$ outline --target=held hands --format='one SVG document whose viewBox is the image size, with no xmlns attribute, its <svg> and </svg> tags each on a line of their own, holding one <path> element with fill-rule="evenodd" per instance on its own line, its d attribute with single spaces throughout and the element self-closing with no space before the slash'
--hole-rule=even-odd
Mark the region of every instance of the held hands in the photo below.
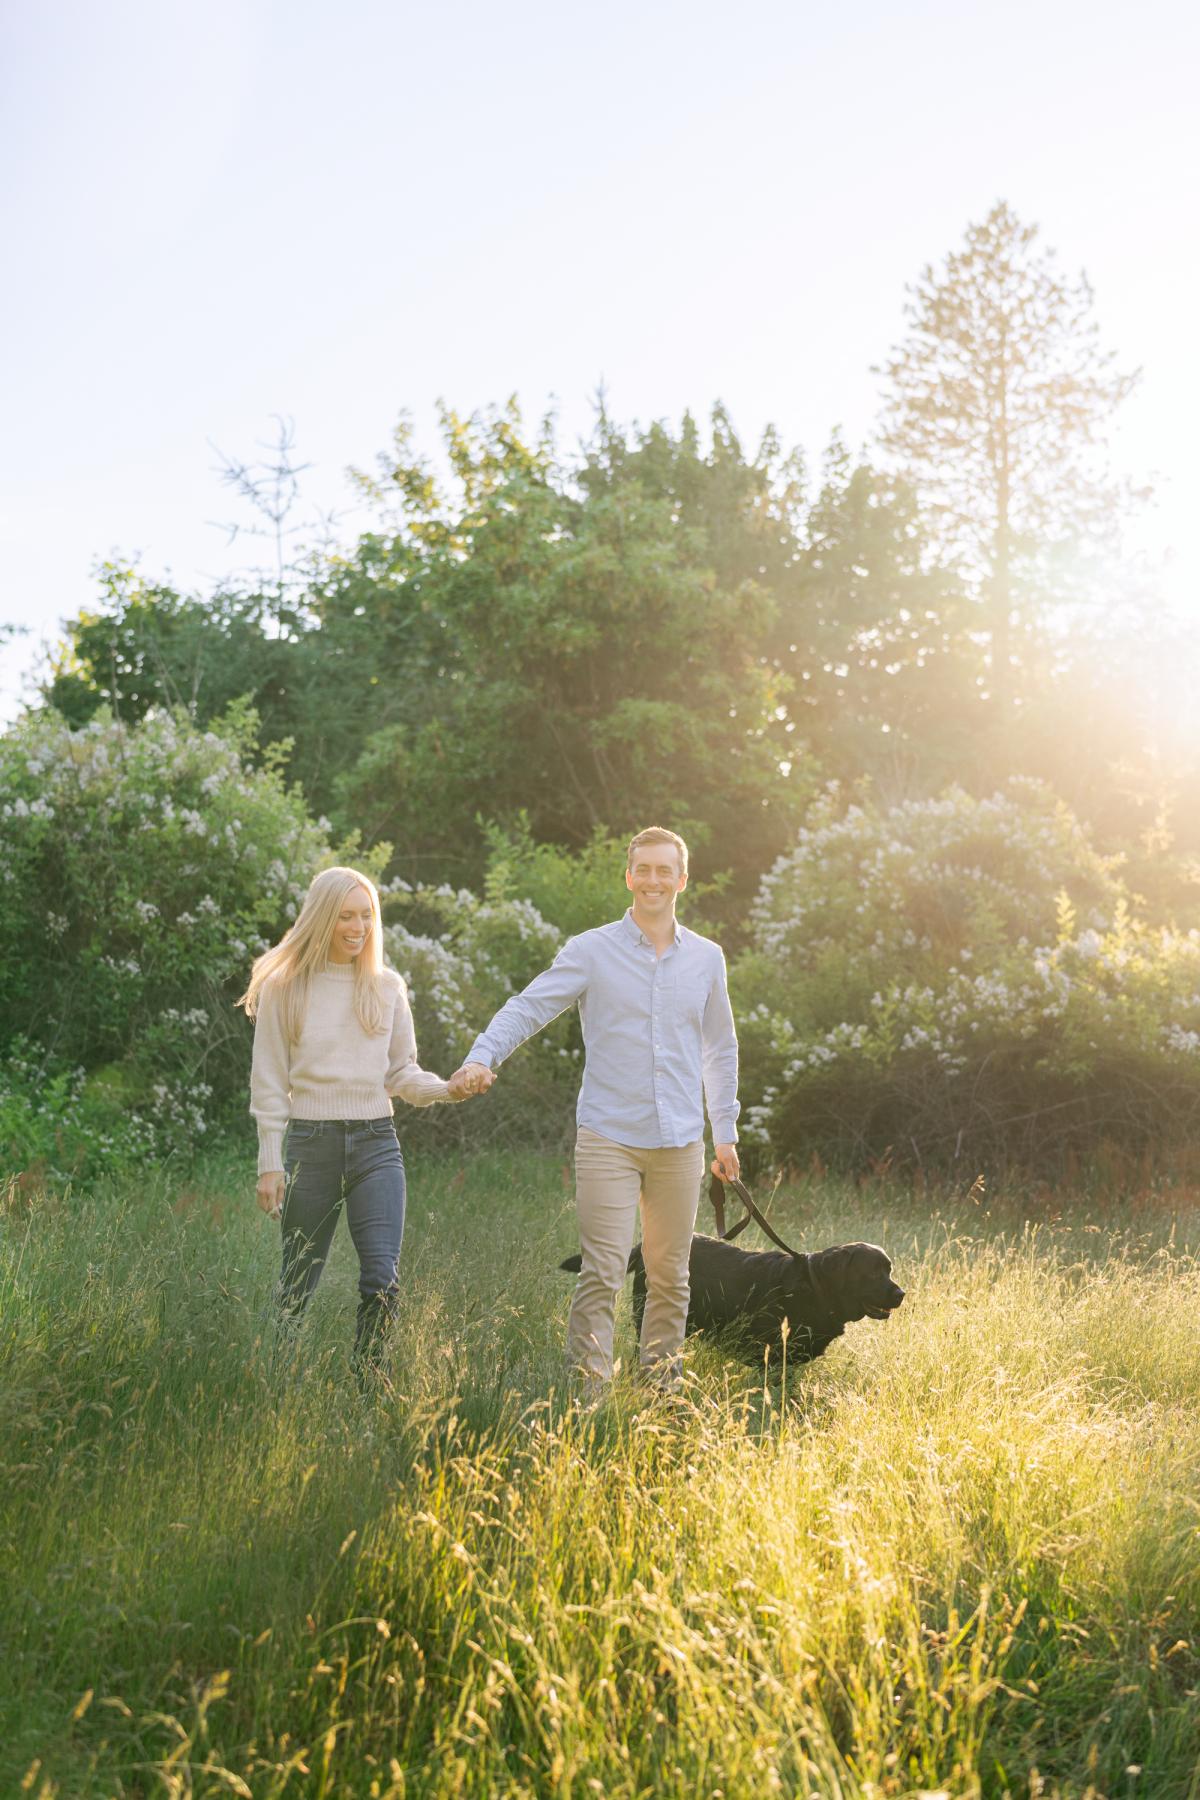
<svg viewBox="0 0 1200 1800">
<path fill-rule="evenodd" d="M 270 1218 L 277 1219 L 282 1215 L 285 1190 L 285 1177 L 282 1171 L 266 1172 L 259 1175 L 256 1192 L 258 1205 Z"/>
<path fill-rule="evenodd" d="M 452 1100 L 459 1101 L 486 1091 L 496 1079 L 495 1073 L 485 1065 L 477 1062 L 466 1062 L 448 1080 L 448 1087 Z"/>
<path fill-rule="evenodd" d="M 712 1173 L 725 1182 L 738 1179 L 740 1175 L 740 1164 L 735 1144 L 714 1144 L 715 1155 L 711 1167 Z"/>
</svg>

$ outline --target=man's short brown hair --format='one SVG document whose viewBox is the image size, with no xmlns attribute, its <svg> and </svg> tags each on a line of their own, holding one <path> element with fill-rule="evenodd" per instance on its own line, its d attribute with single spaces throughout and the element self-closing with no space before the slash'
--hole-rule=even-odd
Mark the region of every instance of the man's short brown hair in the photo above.
<svg viewBox="0 0 1200 1800">
<path fill-rule="evenodd" d="M 681 876 L 688 873 L 688 849 L 685 841 L 677 834 L 667 829 L 656 826 L 652 826 L 640 831 L 630 841 L 627 852 L 627 869 L 631 869 L 635 851 L 644 845 L 669 843 L 675 846 L 679 852 Z"/>
</svg>

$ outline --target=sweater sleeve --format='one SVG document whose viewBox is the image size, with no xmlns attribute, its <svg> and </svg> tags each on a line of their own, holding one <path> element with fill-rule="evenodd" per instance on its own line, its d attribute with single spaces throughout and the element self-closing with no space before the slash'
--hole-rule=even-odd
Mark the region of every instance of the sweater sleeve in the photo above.
<svg viewBox="0 0 1200 1800">
<path fill-rule="evenodd" d="M 410 1105 L 424 1106 L 451 1099 L 447 1082 L 433 1073 L 418 1066 L 414 1025 L 405 984 L 397 977 L 399 983 L 394 1012 L 385 1089 L 390 1097 L 398 1096 Z"/>
<path fill-rule="evenodd" d="M 290 1114 L 290 1048 L 284 1031 L 280 1005 L 272 983 L 267 982 L 260 996 L 253 1041 L 250 1110 L 257 1123 L 259 1142 L 258 1173 L 281 1172 L 283 1168 L 283 1136 Z"/>
</svg>

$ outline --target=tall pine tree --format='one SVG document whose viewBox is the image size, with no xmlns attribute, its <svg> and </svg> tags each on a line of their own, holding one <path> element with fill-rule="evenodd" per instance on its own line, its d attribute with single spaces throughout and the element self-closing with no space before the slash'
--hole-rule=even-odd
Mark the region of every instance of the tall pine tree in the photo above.
<svg viewBox="0 0 1200 1800">
<path fill-rule="evenodd" d="M 1087 277 L 1064 279 L 1051 251 L 1038 246 L 1038 227 L 1022 223 L 1006 203 L 998 202 L 983 222 L 969 227 L 964 248 L 950 255 L 941 274 L 926 266 L 905 307 L 910 331 L 880 371 L 887 378 L 881 440 L 898 469 L 914 486 L 944 554 L 954 559 L 973 584 L 982 608 L 991 654 L 991 692 L 1002 715 L 1013 697 L 1024 650 L 1052 602 L 1072 596 L 1072 574 L 1112 538 L 1124 494 L 1106 467 L 1106 426 L 1139 377 L 1116 371 L 1112 354 L 1101 350 Z"/>
</svg>

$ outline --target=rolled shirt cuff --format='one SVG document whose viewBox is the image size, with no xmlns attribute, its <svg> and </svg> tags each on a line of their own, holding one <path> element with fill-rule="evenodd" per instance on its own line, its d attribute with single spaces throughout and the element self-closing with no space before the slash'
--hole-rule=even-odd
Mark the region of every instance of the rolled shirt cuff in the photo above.
<svg viewBox="0 0 1200 1800">
<path fill-rule="evenodd" d="M 283 1153 L 283 1131 L 264 1131 L 260 1130 L 259 1139 L 258 1173 L 282 1172 L 284 1168 Z"/>
<path fill-rule="evenodd" d="M 478 1063 L 490 1069 L 494 1066 L 495 1059 L 493 1053 L 483 1045 L 479 1039 L 474 1044 L 464 1060 L 464 1063 Z"/>
<path fill-rule="evenodd" d="M 739 1140 L 735 1121 L 731 1118 L 710 1121 L 714 1144 L 734 1144 Z"/>
</svg>

